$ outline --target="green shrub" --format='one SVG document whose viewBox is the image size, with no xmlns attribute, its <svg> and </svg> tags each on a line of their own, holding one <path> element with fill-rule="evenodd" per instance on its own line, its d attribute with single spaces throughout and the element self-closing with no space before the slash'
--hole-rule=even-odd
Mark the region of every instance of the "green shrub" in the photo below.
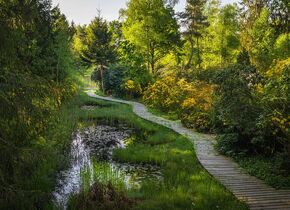
<svg viewBox="0 0 290 210">
<path fill-rule="evenodd" d="M 110 65 L 104 74 L 104 92 L 108 94 L 112 94 L 114 95 L 121 96 L 125 94 L 125 92 L 124 88 L 122 88 L 123 81 L 125 77 L 125 75 L 126 67 L 121 65 L 115 64 L 114 65 Z"/>
<path fill-rule="evenodd" d="M 133 69 L 130 67 L 118 63 L 116 64 L 112 64 L 103 70 L 103 77 L 102 79 L 100 68 L 96 68 L 93 72 L 91 76 L 92 80 L 99 84 L 99 85 L 102 90 L 102 81 L 103 83 L 104 93 L 112 95 L 119 97 L 123 97 L 136 98 L 141 96 L 143 90 L 148 84 L 151 78 L 148 72 L 143 69 Z"/>
<path fill-rule="evenodd" d="M 242 150 L 240 141 L 241 143 L 240 135 L 237 133 L 227 133 L 225 134 L 219 135 L 217 138 L 217 145 L 219 152 L 221 152 L 223 154 L 234 157 L 235 156 L 239 154 L 246 154 L 244 153 L 248 151 L 246 150 Z"/>
<path fill-rule="evenodd" d="M 197 131 L 202 132 L 210 132 L 211 130 L 211 120 L 209 114 L 204 112 L 196 112 L 198 113 L 185 115 L 182 116 L 181 121 L 186 127 L 191 128 L 195 128 Z"/>
<path fill-rule="evenodd" d="M 239 145 L 242 149 L 253 150 L 254 146 L 251 142 L 252 138 L 255 136 L 257 120 L 262 108 L 259 105 L 258 100 L 255 94 L 255 85 L 257 82 L 259 77 L 254 68 L 250 66 L 234 65 L 220 71 L 216 78 L 218 86 L 215 93 L 217 99 L 214 104 L 215 118 L 222 122 L 217 124 L 224 126 L 221 128 L 217 128 L 227 134 L 236 133 L 234 134 L 239 136 L 234 138 L 235 144 Z M 224 140 L 218 144 L 223 148 L 223 143 L 230 145 L 232 142 L 226 143 L 226 140 L 232 141 L 232 138 L 223 138 Z M 231 151 L 233 148 L 228 146 L 224 147 L 227 148 Z M 218 122 L 216 119 L 214 122 Z"/>
<path fill-rule="evenodd" d="M 218 87 L 216 94 L 218 100 L 215 102 L 213 112 L 215 117 L 213 121 L 216 129 L 226 134 L 220 137 L 219 148 L 224 153 L 230 153 L 242 151 L 246 151 L 252 154 L 273 155 L 278 152 L 281 153 L 290 154 L 290 120 L 289 116 L 290 110 L 289 106 L 290 96 L 290 87 L 289 82 L 290 68 L 290 59 L 274 63 L 262 78 L 258 75 L 253 67 L 238 65 L 232 66 L 221 71 L 217 78 Z M 235 138 L 231 135 L 235 132 Z"/>
<path fill-rule="evenodd" d="M 126 93 L 126 95 L 130 97 L 131 99 L 132 97 L 136 98 L 140 96 L 141 96 L 142 92 L 142 90 L 141 85 L 137 82 L 132 80 L 128 80 L 124 82 L 123 87 L 125 89 Z"/>
<path fill-rule="evenodd" d="M 290 58 L 280 61 L 275 62 L 266 73 L 265 80 L 265 85 L 259 88 L 259 93 L 262 99 L 261 104 L 263 108 L 263 112 L 260 116 L 258 126 L 259 130 L 263 132 L 263 139 L 268 142 L 271 142 L 272 153 L 276 151 L 281 152 L 285 152 L 290 154 L 290 88 L 290 84 L 289 80 L 290 76 Z"/>
</svg>

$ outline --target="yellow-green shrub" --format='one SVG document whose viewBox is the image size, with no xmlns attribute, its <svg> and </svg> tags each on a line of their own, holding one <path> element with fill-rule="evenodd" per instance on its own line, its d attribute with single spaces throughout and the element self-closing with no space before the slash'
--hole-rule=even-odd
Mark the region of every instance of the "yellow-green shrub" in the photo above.
<svg viewBox="0 0 290 210">
<path fill-rule="evenodd" d="M 151 107 L 157 108 L 163 111 L 175 111 L 180 104 L 184 97 L 184 95 L 181 90 L 177 83 L 178 83 L 178 79 L 172 76 L 166 76 L 164 77 L 159 79 L 154 83 L 148 86 L 144 93 L 143 99 L 146 104 Z"/>
<path fill-rule="evenodd" d="M 129 79 L 129 80 L 126 81 L 123 85 L 126 92 L 130 97 L 135 96 L 140 96 L 142 94 L 142 90 L 141 85 L 137 82 Z"/>
<path fill-rule="evenodd" d="M 182 78 L 178 78 L 174 75 L 169 75 L 171 76 L 166 76 L 159 79 L 153 84 L 148 87 L 144 93 L 143 99 L 146 104 L 151 107 L 160 109 L 165 112 L 173 112 L 178 114 L 184 124 L 188 127 L 205 127 L 205 125 L 209 125 L 209 121 L 209 117 L 203 117 L 203 121 L 208 121 L 208 122 L 203 122 L 199 121 L 200 125 L 194 124 L 197 118 L 201 119 L 201 115 L 204 116 L 208 116 L 208 114 L 202 114 L 210 111 L 212 104 L 212 96 L 214 87 L 204 82 L 198 81 L 191 83 Z M 195 116 L 197 112 L 199 116 Z M 209 130 L 207 129 L 200 129 L 203 130 Z"/>
</svg>

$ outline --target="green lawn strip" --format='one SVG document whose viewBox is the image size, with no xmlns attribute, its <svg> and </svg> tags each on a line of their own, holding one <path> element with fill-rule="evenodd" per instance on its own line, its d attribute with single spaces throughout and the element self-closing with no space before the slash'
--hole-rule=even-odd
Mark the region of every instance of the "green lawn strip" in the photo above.
<svg viewBox="0 0 290 210">
<path fill-rule="evenodd" d="M 91 120 L 93 121 L 102 119 L 112 123 L 124 122 L 128 125 L 133 127 L 143 134 L 146 138 L 135 138 L 132 143 L 124 149 L 117 149 L 114 153 L 114 159 L 121 162 L 140 163 L 149 163 L 161 166 L 164 177 L 164 181 L 160 184 L 147 182 L 142 184 L 141 190 L 126 192 L 132 197 L 141 201 L 133 208 L 138 209 L 148 209 L 152 210 L 157 209 L 204 209 L 202 210 L 211 209 L 248 209 L 247 206 L 239 201 L 227 190 L 205 171 L 197 160 L 192 143 L 187 139 L 164 127 L 151 123 L 136 116 L 133 112 L 131 107 L 127 105 L 108 102 L 94 99 L 98 103 L 103 103 L 112 106 L 107 106 L 100 109 L 96 109 L 92 111 L 85 111 L 79 116 L 83 120 Z M 90 98 L 84 98 L 83 103 L 93 100 Z"/>
</svg>

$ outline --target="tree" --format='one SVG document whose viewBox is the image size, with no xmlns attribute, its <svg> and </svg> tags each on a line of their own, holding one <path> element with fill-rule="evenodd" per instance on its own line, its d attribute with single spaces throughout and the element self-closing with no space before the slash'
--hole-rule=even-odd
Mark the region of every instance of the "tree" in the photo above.
<svg viewBox="0 0 290 210">
<path fill-rule="evenodd" d="M 203 31 L 208 25 L 207 17 L 205 16 L 203 12 L 206 1 L 204 0 L 187 0 L 187 4 L 184 12 L 180 14 L 182 21 L 186 28 L 184 35 L 189 42 L 190 43 L 191 51 L 188 62 L 187 63 L 185 67 L 188 68 L 191 66 L 192 60 L 194 53 L 194 48 L 196 44 L 197 54 L 197 64 L 200 69 L 202 61 L 201 54 L 200 40 L 202 37 Z"/>
<path fill-rule="evenodd" d="M 70 57 L 69 40 L 70 40 L 69 25 L 64 15 L 60 13 L 59 8 L 52 8 L 50 0 L 36 0 L 30 1 L 14 0 L 12 1 L 0 1 L 0 151 L 0 183 L 1 187 L 0 204 L 0 209 L 40 209 L 47 205 L 51 199 L 50 195 L 45 195 L 49 187 L 53 184 L 50 175 L 50 170 L 54 167 L 42 168 L 38 167 L 48 161 L 48 154 L 56 154 L 56 148 L 46 150 L 49 143 L 43 139 L 54 113 L 58 110 L 60 105 L 72 92 L 67 83 Z M 34 175 L 39 173 L 39 169 L 43 171 L 39 177 Z M 53 164 L 57 167 L 61 160 Z M 42 140 L 41 146 L 37 143 Z M 58 148 L 62 146 L 60 141 Z"/>
<path fill-rule="evenodd" d="M 114 48 L 111 43 L 112 38 L 112 34 L 109 32 L 109 28 L 107 22 L 103 20 L 99 14 L 87 27 L 84 32 L 85 33 L 85 37 L 80 38 L 83 43 L 83 47 L 81 47 L 80 55 L 82 60 L 86 63 L 91 66 L 99 65 L 99 69 L 101 78 L 101 87 L 103 91 L 104 89 L 103 77 L 104 71 L 104 65 L 107 65 L 114 60 L 115 57 L 114 52 Z"/>
<path fill-rule="evenodd" d="M 253 27 L 254 23 L 259 16 L 263 7 L 265 6 L 265 1 L 263 0 L 242 0 L 240 6 L 241 4 L 240 13 L 240 18 L 241 32 L 240 41 L 242 46 L 246 51 L 250 52 L 251 51 L 252 39 L 251 41 L 250 31 Z"/>
<path fill-rule="evenodd" d="M 220 23 L 220 17 L 219 19 L 221 9 L 220 6 L 220 1 L 218 0 L 208 0 L 205 6 L 205 16 L 207 16 L 207 20 L 209 26 L 205 28 L 205 32 L 203 34 L 203 38 L 201 43 L 203 47 L 203 53 L 202 57 L 203 63 L 202 67 L 206 69 L 210 67 L 215 67 L 219 65 L 220 65 L 220 33 L 218 27 L 219 29 Z"/>
<path fill-rule="evenodd" d="M 289 28 L 290 12 L 289 1 L 285 0 L 267 0 L 267 4 L 266 5 L 268 9 L 271 20 L 271 24 L 274 29 L 275 29 L 276 33 L 276 34 L 289 33 Z"/>
<path fill-rule="evenodd" d="M 71 38 L 73 34 L 72 35 L 71 29 L 67 20 L 66 19 L 65 15 L 61 13 L 60 9 L 57 7 L 51 11 L 52 15 L 52 30 L 54 34 L 54 46 L 53 46 L 55 50 L 57 58 L 56 65 L 56 82 L 58 83 L 66 77 L 69 70 L 71 58 L 70 43 Z"/>
<path fill-rule="evenodd" d="M 140 51 L 147 60 L 147 68 L 153 75 L 157 75 L 156 63 L 163 57 L 171 51 L 175 51 L 181 43 L 179 34 L 177 21 L 174 17 L 174 11 L 172 7 L 164 4 L 164 0 L 132 0 L 128 2 L 128 8 L 124 12 L 126 19 L 124 23 L 123 32 L 125 39 L 134 44 Z"/>
<path fill-rule="evenodd" d="M 110 32 L 112 37 L 111 40 L 111 44 L 114 48 L 116 51 L 120 46 L 120 45 L 124 38 L 122 32 L 122 23 L 118 21 L 114 20 L 116 21 L 111 21 L 109 24 L 109 32 Z"/>
<path fill-rule="evenodd" d="M 223 65 L 227 63 L 233 63 L 236 56 L 237 55 L 240 44 L 239 43 L 239 26 L 238 13 L 238 9 L 236 4 L 232 5 L 228 4 L 230 5 L 225 5 L 221 10 L 219 14 L 218 20 L 218 24 L 219 42 L 220 56 L 221 64 Z"/>
<path fill-rule="evenodd" d="M 250 52 L 251 60 L 256 67 L 260 70 L 261 70 L 265 71 L 271 64 L 273 60 L 273 48 L 275 41 L 274 29 L 271 26 L 269 20 L 269 13 L 267 9 L 263 8 L 259 16 L 256 20 L 253 25 L 253 27 L 249 32 L 251 39 L 251 48 Z"/>
</svg>

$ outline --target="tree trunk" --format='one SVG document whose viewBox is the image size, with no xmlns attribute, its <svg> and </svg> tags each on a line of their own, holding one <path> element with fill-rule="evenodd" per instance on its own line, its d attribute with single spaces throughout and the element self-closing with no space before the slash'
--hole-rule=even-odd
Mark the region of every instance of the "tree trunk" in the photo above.
<svg viewBox="0 0 290 210">
<path fill-rule="evenodd" d="M 192 39 L 190 37 L 189 41 L 191 46 L 191 50 L 190 54 L 189 59 L 186 65 L 185 64 L 185 69 L 189 69 L 191 66 L 192 60 L 194 53 L 194 44 Z"/>
<path fill-rule="evenodd" d="M 200 74 L 201 64 L 201 59 L 200 50 L 199 37 L 198 36 L 196 37 L 197 43 L 197 51 L 198 65 L 198 71 Z"/>
<path fill-rule="evenodd" d="M 105 92 L 104 85 L 103 71 L 104 67 L 103 69 L 103 64 L 101 64 L 100 67 L 101 81 L 101 86 L 102 92 Z"/>
<path fill-rule="evenodd" d="M 155 73 L 155 53 L 154 44 L 152 44 L 151 47 L 151 70 L 153 75 L 155 75 L 156 71 Z"/>
</svg>

